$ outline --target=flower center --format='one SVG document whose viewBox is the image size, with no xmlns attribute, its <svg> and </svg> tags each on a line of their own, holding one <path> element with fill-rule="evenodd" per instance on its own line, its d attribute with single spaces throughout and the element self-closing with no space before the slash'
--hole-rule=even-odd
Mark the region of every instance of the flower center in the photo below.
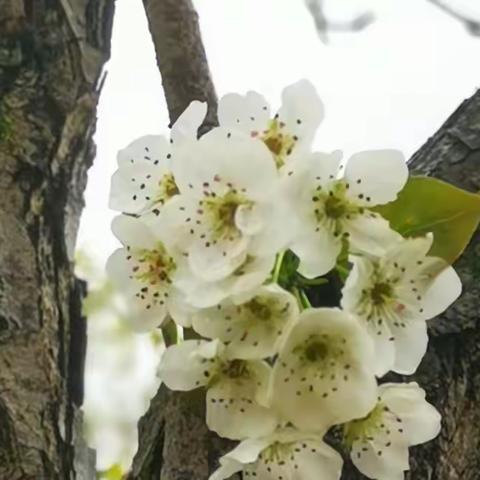
<svg viewBox="0 0 480 480">
<path fill-rule="evenodd" d="M 159 285 L 165 282 L 170 284 L 171 282 L 170 276 L 175 271 L 176 267 L 175 261 L 173 259 L 167 252 L 163 244 L 158 243 L 154 250 L 140 250 L 135 253 L 136 261 L 136 265 L 133 269 L 135 278 L 141 282 L 151 285 Z"/>
<path fill-rule="evenodd" d="M 283 443 L 276 441 L 270 445 L 261 452 L 260 457 L 265 463 L 272 463 L 281 464 L 286 461 L 291 457 L 292 453 L 293 443 Z"/>
<path fill-rule="evenodd" d="M 347 210 L 347 206 L 344 200 L 333 195 L 328 197 L 325 202 L 325 212 L 326 216 L 332 219 L 336 220 L 342 217 L 346 214 Z"/>
<path fill-rule="evenodd" d="M 238 207 L 249 203 L 248 201 L 237 193 L 230 191 L 221 197 L 209 197 L 203 201 L 206 213 L 209 215 L 214 239 L 222 238 L 238 232 L 235 222 L 235 215 Z"/>
<path fill-rule="evenodd" d="M 236 359 L 224 364 L 222 368 L 222 374 L 232 379 L 236 379 L 249 377 L 250 373 L 246 361 Z"/>
<path fill-rule="evenodd" d="M 310 362 L 320 362 L 325 360 L 328 356 L 329 351 L 328 347 L 324 342 L 320 341 L 315 341 L 307 346 L 305 350 L 305 358 Z"/>
<path fill-rule="evenodd" d="M 285 164 L 286 156 L 290 155 L 295 145 L 297 139 L 293 136 L 291 136 L 282 131 L 284 124 L 276 119 L 272 119 L 269 124 L 269 128 L 264 131 L 261 137 L 262 140 L 272 153 L 274 156 L 275 162 L 278 168 L 280 168 Z"/>
<path fill-rule="evenodd" d="M 156 203 L 164 204 L 168 200 L 179 193 L 179 190 L 177 186 L 172 173 L 166 173 L 159 182 L 158 189 L 158 193 L 156 197 Z"/>
<path fill-rule="evenodd" d="M 349 422 L 344 425 L 343 430 L 344 443 L 350 450 L 354 442 L 363 440 L 367 438 L 372 437 L 382 428 L 383 422 L 383 417 L 386 407 L 382 403 L 378 403 L 375 407 L 366 417 Z"/>
<path fill-rule="evenodd" d="M 255 297 L 243 306 L 257 319 L 262 320 L 269 320 L 272 315 L 272 311 L 270 307 L 267 303 L 262 302 L 259 297 Z"/>
<path fill-rule="evenodd" d="M 386 303 L 392 299 L 393 293 L 393 288 L 391 284 L 384 282 L 376 283 L 370 291 L 370 297 L 373 304 L 377 306 L 382 305 Z"/>
</svg>

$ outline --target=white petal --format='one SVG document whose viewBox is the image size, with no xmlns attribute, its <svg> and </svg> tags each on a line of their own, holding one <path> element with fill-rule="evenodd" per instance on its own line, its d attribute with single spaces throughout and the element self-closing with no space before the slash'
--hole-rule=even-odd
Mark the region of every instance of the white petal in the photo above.
<svg viewBox="0 0 480 480">
<path fill-rule="evenodd" d="M 193 274 L 202 279 L 209 282 L 221 280 L 231 274 L 242 265 L 246 258 L 249 239 L 243 236 L 232 241 L 228 240 L 219 241 L 214 244 L 212 242 L 203 240 L 194 242 L 189 251 L 189 264 L 192 270 Z"/>
<path fill-rule="evenodd" d="M 195 232 L 197 228 L 195 224 L 197 205 L 195 199 L 182 195 L 176 195 L 167 202 L 162 208 L 160 215 L 148 218 L 148 225 L 150 229 L 157 238 L 161 238 L 164 243 L 172 249 L 175 248 L 181 251 L 185 251 L 191 244 L 195 237 L 192 231 Z"/>
<path fill-rule="evenodd" d="M 409 469 L 408 454 L 408 446 L 407 439 L 390 413 L 383 416 L 383 427 L 376 431 L 370 433 L 369 439 L 365 438 L 361 441 L 354 441 L 352 448 L 351 455 L 354 465 L 366 476 L 373 479 L 386 479 L 392 474 L 397 475 L 401 472 Z"/>
<path fill-rule="evenodd" d="M 349 234 L 350 250 L 355 253 L 357 252 L 380 256 L 384 255 L 387 248 L 394 242 L 398 241 L 400 235 L 389 227 L 389 223 L 379 215 L 367 211 L 363 214 L 355 215 L 351 220 L 344 220 L 344 228 Z"/>
<path fill-rule="evenodd" d="M 130 315 L 127 315 L 125 319 L 128 324 L 133 331 L 139 333 L 150 332 L 160 327 L 166 318 L 167 316 L 167 307 L 163 305 L 157 304 L 150 309 L 146 309 L 144 303 L 139 302 L 135 295 L 131 295 L 126 297 L 130 305 Z"/>
<path fill-rule="evenodd" d="M 186 140 L 196 140 L 198 129 L 202 123 L 207 113 L 207 103 L 194 100 L 179 117 L 171 129 L 171 138 L 176 144 Z"/>
<path fill-rule="evenodd" d="M 123 215 L 119 215 L 112 220 L 112 231 L 119 241 L 124 245 L 133 248 L 148 249 L 153 248 L 157 241 L 152 231 L 139 219 L 131 216 Z"/>
<path fill-rule="evenodd" d="M 239 462 L 239 463 L 244 464 L 252 463 L 257 460 L 260 453 L 269 445 L 270 441 L 268 437 L 256 439 L 257 438 L 251 438 L 244 440 L 238 444 L 235 448 L 224 456 L 221 460 L 222 464 L 224 459 L 227 459 Z"/>
<path fill-rule="evenodd" d="M 270 200 L 257 204 L 257 209 L 258 217 L 262 219 L 262 228 L 257 231 L 255 235 L 252 236 L 249 248 L 249 253 L 258 256 L 265 256 L 281 250 L 285 249 L 295 235 L 291 227 L 290 216 L 290 210 L 284 199 L 272 192 L 272 196 Z"/>
<path fill-rule="evenodd" d="M 401 418 L 409 443 L 409 445 L 417 445 L 431 440 L 439 434 L 441 427 L 441 417 L 437 410 L 429 403 L 425 399 L 425 391 L 414 382 L 406 384 L 384 384 L 379 387 L 379 391 L 383 402 L 397 415 Z"/>
<path fill-rule="evenodd" d="M 396 327 L 392 325 L 391 330 L 395 345 L 395 362 L 392 370 L 401 374 L 410 375 L 415 372 L 427 350 L 428 341 L 427 326 L 425 321 L 421 320 L 413 320 L 404 322 L 403 326 Z"/>
<path fill-rule="evenodd" d="M 240 472 L 243 468 L 243 464 L 227 458 L 222 457 L 220 467 L 210 475 L 209 480 L 222 480 L 229 479 L 233 475 L 238 472 Z"/>
<path fill-rule="evenodd" d="M 300 448 L 300 452 L 296 456 L 295 461 L 298 466 L 298 474 L 302 480 L 317 480 L 320 478 L 323 480 L 339 480 L 341 475 L 343 461 L 339 453 L 322 441 L 306 440 L 296 445 Z M 306 444 L 306 448 L 302 447 Z"/>
<path fill-rule="evenodd" d="M 118 166 L 123 167 L 129 165 L 133 165 L 140 162 L 148 161 L 155 165 L 159 165 L 166 161 L 169 150 L 168 142 L 164 136 L 154 135 L 146 135 L 133 141 L 125 148 L 119 151 L 117 156 Z"/>
<path fill-rule="evenodd" d="M 392 341 L 392 334 L 389 327 L 385 321 L 380 324 L 374 325 L 370 321 L 367 325 L 367 329 L 374 343 L 375 355 L 375 373 L 378 378 L 383 376 L 394 367 L 395 362 L 397 358 L 396 352 L 397 344 Z"/>
<path fill-rule="evenodd" d="M 353 265 L 343 287 L 341 303 L 342 308 L 354 314 L 358 314 L 362 298 L 362 291 L 372 287 L 374 268 L 371 261 L 367 258 L 354 255 L 350 255 L 349 262 Z"/>
<path fill-rule="evenodd" d="M 113 175 L 111 181 L 111 187 L 109 205 L 111 209 L 128 213 L 140 213 L 150 206 L 154 205 L 159 183 L 167 169 L 160 165 L 155 166 L 152 162 L 144 160 L 139 160 L 134 164 L 120 167 Z"/>
<path fill-rule="evenodd" d="M 253 91 L 249 91 L 245 96 L 233 93 L 227 94 L 220 99 L 218 109 L 218 116 L 220 125 L 226 128 L 239 130 L 249 135 L 253 132 L 263 131 L 267 126 L 270 116 L 270 110 L 268 104 L 263 96 Z"/>
<path fill-rule="evenodd" d="M 373 352 L 371 339 L 355 318 L 337 309 L 308 309 L 301 314 L 298 322 L 292 329 L 281 350 L 274 368 L 273 401 L 275 406 L 285 419 L 290 421 L 299 429 L 322 432 L 332 425 L 365 416 L 375 405 L 377 388 L 374 375 Z M 308 353 L 310 347 L 314 349 L 312 354 Z M 351 401 L 353 395 L 356 402 Z"/>
<path fill-rule="evenodd" d="M 290 293 L 275 285 L 268 285 L 257 290 L 253 298 L 242 304 L 227 302 L 212 308 L 200 311 L 193 316 L 193 327 L 201 335 L 208 338 L 218 338 L 227 345 L 227 352 L 233 358 L 247 359 L 264 358 L 272 356 L 278 351 L 278 346 L 282 339 L 282 336 L 299 314 L 296 300 Z"/>
<path fill-rule="evenodd" d="M 195 307 L 200 308 L 212 307 L 228 297 L 232 297 L 240 302 L 249 299 L 254 294 L 253 291 L 267 279 L 274 266 L 275 260 L 275 255 L 271 255 L 266 257 L 253 257 L 248 254 L 245 262 L 236 269 L 232 274 L 225 278 L 215 282 L 208 282 L 198 277 L 194 277 L 191 273 L 187 273 L 181 278 L 176 278 L 179 288 L 185 292 L 187 296 L 187 301 Z"/>
<path fill-rule="evenodd" d="M 192 327 L 192 316 L 197 310 L 186 302 L 185 295 L 176 289 L 172 289 L 169 293 L 168 302 L 167 301 L 168 309 L 169 313 L 176 324 L 186 328 Z"/>
<path fill-rule="evenodd" d="M 269 198 L 271 190 L 275 187 L 275 183 L 278 179 L 278 174 L 275 164 L 267 147 L 259 140 L 245 136 L 233 135 L 221 128 L 216 128 L 201 137 L 199 141 L 194 144 L 186 145 L 178 150 L 172 161 L 172 166 L 175 178 L 182 193 L 198 191 L 202 196 L 205 189 L 213 191 L 219 196 L 225 193 L 227 189 L 234 189 L 249 200 L 254 200 Z"/>
<path fill-rule="evenodd" d="M 373 205 L 385 204 L 395 199 L 398 193 L 404 186 L 408 178 L 408 168 L 404 157 L 401 152 L 393 150 L 379 150 L 375 151 L 367 151 L 354 154 L 349 160 L 345 169 L 345 179 L 349 184 L 348 196 L 356 203 L 368 206 Z"/>
<path fill-rule="evenodd" d="M 338 256 L 341 250 L 341 241 L 339 237 L 335 237 L 331 232 L 322 228 L 317 232 L 313 231 L 310 235 L 298 239 L 292 243 L 291 250 L 300 258 L 300 263 L 298 271 L 307 278 L 314 278 L 323 275 L 334 268 Z"/>
<path fill-rule="evenodd" d="M 277 419 L 274 411 L 258 404 L 256 400 L 258 387 L 256 383 L 261 383 L 266 390 L 269 381 L 270 369 L 267 364 L 259 362 L 255 365 L 250 361 L 251 378 L 244 379 L 242 378 L 230 379 L 223 376 L 212 386 L 207 391 L 207 414 L 206 421 L 209 428 L 223 437 L 233 439 L 256 438 L 270 434 L 275 430 Z"/>
<path fill-rule="evenodd" d="M 417 266 L 416 263 L 419 260 L 423 260 L 428 253 L 433 243 L 433 235 L 427 235 L 419 237 L 409 238 L 404 238 L 398 235 L 396 239 L 392 237 L 392 242 L 389 244 L 385 242 L 388 246 L 385 257 L 380 260 L 381 262 L 382 268 L 392 268 L 395 263 L 403 267 L 413 266 L 420 271 L 422 266 Z"/>
<path fill-rule="evenodd" d="M 299 142 L 308 144 L 312 141 L 316 131 L 324 116 L 324 110 L 323 105 L 312 83 L 307 80 L 303 79 L 285 88 L 282 93 L 282 106 L 278 112 L 279 120 L 285 123 L 287 131 L 297 136 Z"/>
<path fill-rule="evenodd" d="M 254 477 L 263 480 L 276 480 L 280 479 L 293 480 L 301 479 L 302 480 L 339 480 L 343 462 L 341 456 L 333 449 L 319 439 L 308 438 L 307 434 L 303 440 L 296 443 L 292 443 L 281 445 L 275 451 L 276 454 L 271 456 L 267 453 L 262 457 L 253 465 L 244 469 L 251 475 L 245 475 L 245 479 Z"/>
<path fill-rule="evenodd" d="M 423 309 L 423 318 L 429 319 L 441 314 L 459 297 L 462 291 L 462 285 L 459 276 L 451 266 L 447 266 L 443 271 L 438 274 L 425 294 L 422 299 L 421 306 Z"/>
<path fill-rule="evenodd" d="M 179 344 L 168 347 L 163 354 L 160 363 L 158 373 L 160 378 L 170 389 L 175 390 L 187 391 L 207 384 L 212 378 L 217 367 L 216 359 L 210 355 L 210 359 L 205 353 L 207 348 L 218 348 L 218 342 L 209 342 L 193 340 L 187 340 Z"/>
<path fill-rule="evenodd" d="M 126 285 L 127 281 L 129 284 L 129 278 L 131 270 L 126 257 L 128 256 L 126 249 L 122 248 L 119 248 L 112 253 L 108 259 L 106 265 L 106 270 L 108 275 L 112 282 L 118 286 Z"/>
<path fill-rule="evenodd" d="M 237 227 L 241 230 L 243 234 L 248 235 L 252 235 L 256 234 L 261 231 L 265 224 L 264 219 L 264 213 L 259 206 L 253 205 L 241 205 L 236 209 L 235 216 L 235 223 Z"/>
</svg>

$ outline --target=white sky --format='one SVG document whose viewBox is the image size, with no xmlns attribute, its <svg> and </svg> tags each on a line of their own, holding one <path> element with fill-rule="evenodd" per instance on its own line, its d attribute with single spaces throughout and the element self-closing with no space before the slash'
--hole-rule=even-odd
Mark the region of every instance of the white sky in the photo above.
<svg viewBox="0 0 480 480">
<path fill-rule="evenodd" d="M 310 16 L 302 0 L 194 0 L 200 16 L 203 36 L 214 81 L 219 95 L 232 91 L 244 92 L 253 89 L 260 91 L 276 106 L 283 86 L 305 77 L 315 84 L 326 106 L 326 119 L 318 132 L 317 146 L 325 150 L 342 149 L 348 152 L 371 148 L 399 148 L 409 157 L 434 132 L 454 109 L 480 85 L 480 40 L 469 36 L 460 24 L 422 0 L 327 0 L 331 15 L 338 19 L 372 8 L 378 20 L 363 33 L 332 35 L 328 47 L 319 41 Z M 169 123 L 159 75 L 141 1 L 137 0 L 118 0 L 112 42 L 112 57 L 107 67 L 108 75 L 99 105 L 96 140 L 98 145 L 97 157 L 89 173 L 85 210 L 82 218 L 78 246 L 88 250 L 101 265 L 118 244 L 110 232 L 110 221 L 114 214 L 108 210 L 108 194 L 111 175 L 116 167 L 116 152 L 136 137 L 150 133 L 166 132 Z M 105 360 L 110 354 L 100 342 L 109 335 L 90 329 L 89 366 L 87 405 L 101 416 L 114 404 L 97 401 L 99 397 L 124 396 L 125 382 L 140 385 L 147 391 L 151 387 L 154 363 L 128 357 L 132 365 L 148 371 L 150 380 L 134 381 L 128 375 L 122 383 L 116 383 Z M 108 433 L 99 432 L 99 467 L 109 466 L 120 448 Z M 480 17 L 480 0 L 446 0 L 471 10 Z M 136 413 L 147 404 L 140 398 L 141 406 L 135 406 Z"/>
</svg>

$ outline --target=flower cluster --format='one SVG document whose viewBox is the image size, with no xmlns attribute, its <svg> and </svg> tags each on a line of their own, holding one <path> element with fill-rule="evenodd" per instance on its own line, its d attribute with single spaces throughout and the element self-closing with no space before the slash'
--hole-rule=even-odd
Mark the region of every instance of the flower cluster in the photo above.
<svg viewBox="0 0 480 480">
<path fill-rule="evenodd" d="M 408 168 L 401 153 L 391 150 L 357 152 L 345 162 L 339 152 L 322 153 L 312 150 L 313 137 L 323 117 L 323 106 L 312 85 L 304 80 L 284 89 L 281 108 L 273 116 L 265 99 L 256 92 L 223 96 L 217 113 L 221 125 L 198 139 L 197 130 L 205 115 L 206 105 L 194 101 L 172 128 L 170 142 L 158 135 L 139 138 L 118 154 L 119 167 L 112 180 L 111 207 L 124 213 L 114 220 L 113 231 L 124 246 L 113 254 L 106 267 L 130 299 L 133 310 L 132 325 L 140 331 L 158 327 L 171 319 L 190 332 L 188 339 L 167 348 L 160 362 L 159 376 L 171 390 L 206 389 L 206 425 L 221 436 L 241 441 L 235 449 L 220 459 L 220 466 L 210 480 L 222 480 L 239 471 L 244 477 L 271 480 L 306 479 L 340 479 L 342 458 L 323 438 L 332 427 L 343 433 L 343 442 L 357 468 L 371 479 L 401 478 L 408 467 L 408 447 L 431 440 L 440 430 L 440 415 L 425 399 L 425 392 L 415 383 L 382 383 L 381 379 L 388 371 L 412 375 L 426 352 L 428 340 L 426 322 L 446 309 L 459 295 L 462 287 L 454 269 L 443 260 L 429 255 L 433 239 L 431 234 L 407 239 L 392 229 L 375 207 L 393 201 L 408 181 Z M 315 309 L 307 298 L 313 287 L 327 282 L 341 286 L 341 301 L 337 308 L 326 307 L 319 299 Z"/>
</svg>

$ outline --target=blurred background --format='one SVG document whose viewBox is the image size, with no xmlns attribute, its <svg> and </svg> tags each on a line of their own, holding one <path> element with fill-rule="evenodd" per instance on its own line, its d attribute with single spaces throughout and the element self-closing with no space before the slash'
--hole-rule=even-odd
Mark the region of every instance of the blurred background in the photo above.
<svg viewBox="0 0 480 480">
<path fill-rule="evenodd" d="M 301 78 L 309 78 L 315 85 L 326 107 L 326 118 L 317 135 L 316 146 L 324 150 L 342 149 L 347 154 L 360 150 L 383 147 L 401 149 L 408 158 L 428 139 L 460 103 L 480 86 L 480 2 L 475 0 L 236 0 L 194 0 L 200 19 L 203 38 L 218 96 L 231 91 L 244 92 L 251 89 L 262 92 L 274 107 L 278 105 L 282 87 Z M 158 387 L 155 371 L 162 349 L 161 334 L 133 335 L 126 326 L 127 306 L 105 278 L 104 267 L 106 259 L 118 245 L 110 230 L 110 223 L 115 213 L 108 209 L 109 180 L 116 167 L 116 152 L 138 136 L 166 132 L 169 121 L 160 78 L 141 0 L 117 0 L 112 42 L 112 55 L 107 67 L 108 73 L 100 101 L 96 136 L 97 157 L 90 172 L 77 250 L 77 273 L 89 282 L 89 296 L 84 306 L 89 326 L 85 400 L 86 432 L 90 446 L 96 449 L 100 476 L 114 480 L 127 470 L 136 448 L 136 424 Z"/>
</svg>

